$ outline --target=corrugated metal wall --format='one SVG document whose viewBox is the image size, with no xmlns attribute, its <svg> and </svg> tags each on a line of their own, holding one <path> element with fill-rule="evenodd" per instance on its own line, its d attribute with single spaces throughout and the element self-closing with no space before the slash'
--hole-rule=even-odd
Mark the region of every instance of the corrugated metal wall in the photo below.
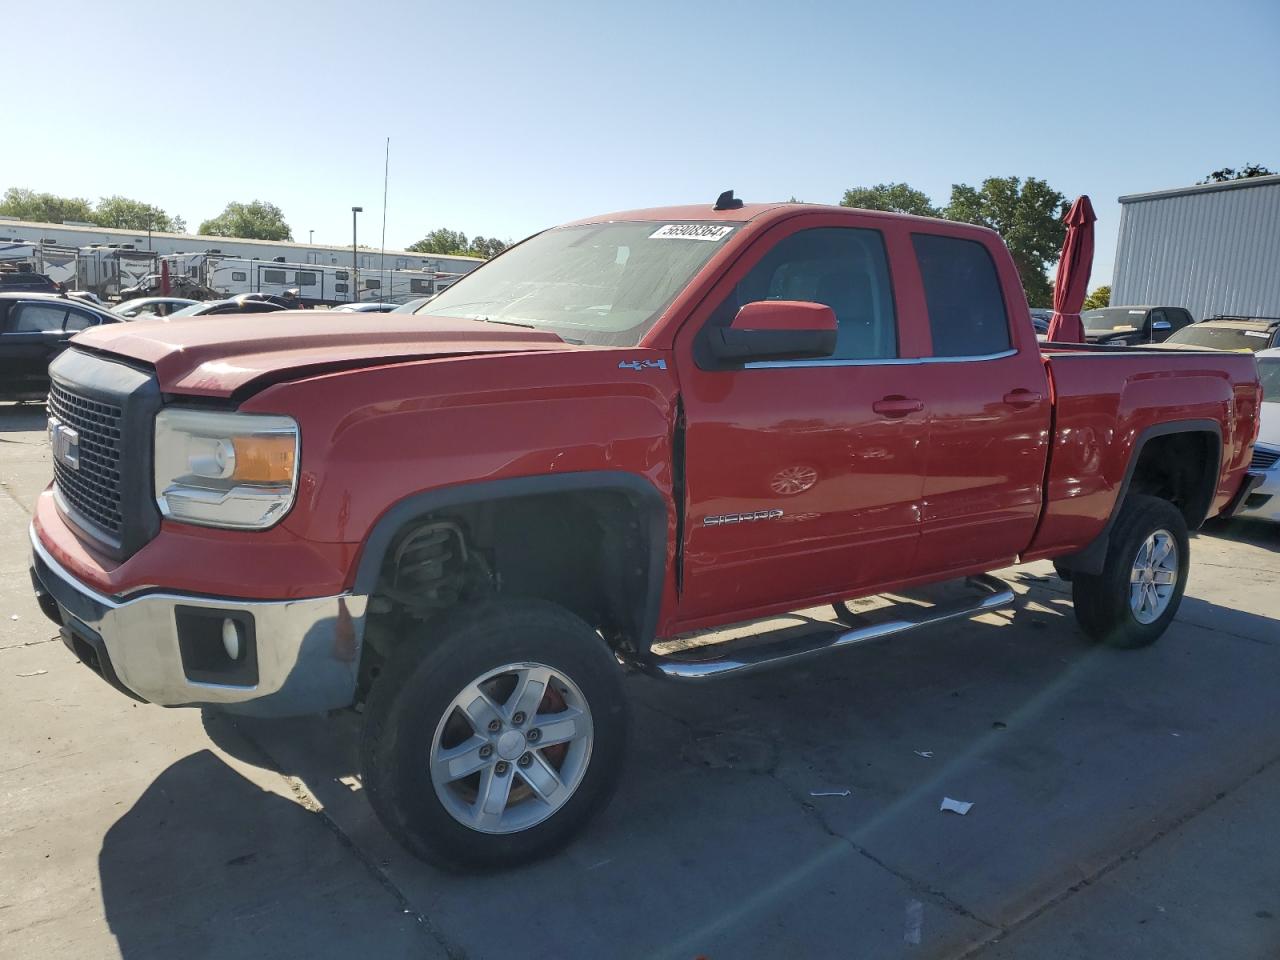
<svg viewBox="0 0 1280 960">
<path fill-rule="evenodd" d="M 1255 185 L 1160 196 L 1121 198 L 1122 212 L 1111 303 L 1183 306 L 1198 320 L 1217 314 L 1280 316 L 1280 176 Z"/>
</svg>

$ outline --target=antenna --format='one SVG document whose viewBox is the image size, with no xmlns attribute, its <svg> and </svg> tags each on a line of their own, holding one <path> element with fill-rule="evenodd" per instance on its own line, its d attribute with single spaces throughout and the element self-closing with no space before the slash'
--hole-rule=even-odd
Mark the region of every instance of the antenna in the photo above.
<svg viewBox="0 0 1280 960">
<path fill-rule="evenodd" d="M 743 201 L 734 197 L 734 191 L 731 189 L 720 194 L 713 208 L 716 211 L 741 209 L 743 206 Z"/>
<path fill-rule="evenodd" d="M 385 246 L 387 201 L 389 174 L 389 148 L 390 140 L 389 135 L 386 140 L 384 167 L 384 201 L 382 221 L 382 232 L 380 262 L 381 288 L 378 292 L 378 300 L 382 302 L 388 295 L 387 281 L 385 269 Z"/>
</svg>

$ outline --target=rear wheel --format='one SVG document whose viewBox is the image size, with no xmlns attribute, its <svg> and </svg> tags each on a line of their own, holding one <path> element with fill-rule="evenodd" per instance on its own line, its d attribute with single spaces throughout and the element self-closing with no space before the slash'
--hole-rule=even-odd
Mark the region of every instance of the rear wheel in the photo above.
<svg viewBox="0 0 1280 960">
<path fill-rule="evenodd" d="M 432 638 L 421 644 L 407 640 L 385 665 L 369 696 L 362 746 L 362 776 L 372 806 L 388 830 L 414 854 L 440 865 L 457 868 L 505 866 L 543 856 L 563 845 L 609 797 L 616 780 L 625 743 L 626 718 L 618 665 L 600 637 L 583 620 L 552 604 L 532 600 L 492 602 L 451 615 L 432 630 Z"/>
<path fill-rule="evenodd" d="M 1175 616 L 1185 590 L 1189 560 L 1189 544 L 1186 523 L 1181 511 L 1164 499 L 1142 495 L 1127 497 L 1112 533 L 1102 573 L 1093 575 L 1075 572 L 1072 579 L 1073 599 L 1077 619 L 1088 636 L 1114 646 L 1132 648 L 1150 645 L 1162 635 Z"/>
</svg>

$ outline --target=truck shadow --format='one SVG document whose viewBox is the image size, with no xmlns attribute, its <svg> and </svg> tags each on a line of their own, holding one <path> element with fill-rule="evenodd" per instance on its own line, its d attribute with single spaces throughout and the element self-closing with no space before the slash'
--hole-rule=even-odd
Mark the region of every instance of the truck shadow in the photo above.
<svg viewBox="0 0 1280 960">
<path fill-rule="evenodd" d="M 392 887 L 466 956 L 506 956 L 517 940 L 533 955 L 651 956 L 821 954 L 949 956 L 1039 905 L 1116 856 L 1158 834 L 1280 753 L 1271 681 L 1280 663 L 1280 622 L 1190 597 L 1164 641 L 1144 651 L 1118 651 L 1092 646 L 1075 630 L 1066 583 L 1020 571 L 1008 578 L 1025 591 L 1016 620 L 998 614 L 820 659 L 802 668 L 700 686 L 681 686 L 632 675 L 633 744 L 618 795 L 572 846 L 547 862 L 476 877 L 445 874 L 414 860 L 391 841 L 368 810 L 357 779 L 359 717 L 349 710 L 321 718 L 268 721 L 208 713 L 205 727 L 215 743 L 238 759 L 285 773 L 314 798 L 322 814 L 258 789 L 211 754 L 198 754 L 170 767 L 107 835 L 101 857 L 103 899 L 125 957 L 153 956 L 200 937 L 212 956 L 297 952 L 304 941 L 310 956 L 349 955 L 352 924 L 344 898 L 325 898 L 324 882 L 354 869 L 368 890 Z M 903 906 L 922 900 L 926 933 L 921 945 L 904 945 Z M 364 903 L 366 930 L 397 930 L 398 908 L 382 913 Z M 964 820 L 937 812 L 943 795 L 976 802 Z M 351 845 L 335 841 L 327 819 Z"/>
<path fill-rule="evenodd" d="M 206 749 L 169 766 L 105 835 L 98 860 L 106 920 L 125 959 L 171 957 L 349 957 L 406 954 L 419 936 L 381 890 L 366 882 L 368 877 L 318 817 L 289 799 L 259 788 Z"/>
</svg>

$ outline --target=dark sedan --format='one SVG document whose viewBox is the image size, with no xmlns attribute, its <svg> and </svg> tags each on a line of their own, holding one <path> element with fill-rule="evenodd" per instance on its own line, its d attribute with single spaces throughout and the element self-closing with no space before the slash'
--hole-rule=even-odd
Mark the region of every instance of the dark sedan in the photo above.
<svg viewBox="0 0 1280 960">
<path fill-rule="evenodd" d="M 77 332 L 104 323 L 120 322 L 123 318 L 89 303 L 59 295 L 36 293 L 0 292 L 0 400 L 43 399 L 48 390 L 48 366 Z"/>
<path fill-rule="evenodd" d="M 190 317 L 228 314 L 261 313 L 282 311 L 289 308 L 264 299 L 254 299 L 252 295 L 244 295 L 235 298 L 215 301 L 200 302 L 170 314 L 166 319 L 172 320 Z"/>
<path fill-rule="evenodd" d="M 1081 316 L 1087 342 L 1113 345 L 1138 345 L 1163 342 L 1172 334 L 1194 322 L 1189 312 L 1181 307 L 1139 306 L 1115 306 L 1086 311 Z"/>
</svg>

